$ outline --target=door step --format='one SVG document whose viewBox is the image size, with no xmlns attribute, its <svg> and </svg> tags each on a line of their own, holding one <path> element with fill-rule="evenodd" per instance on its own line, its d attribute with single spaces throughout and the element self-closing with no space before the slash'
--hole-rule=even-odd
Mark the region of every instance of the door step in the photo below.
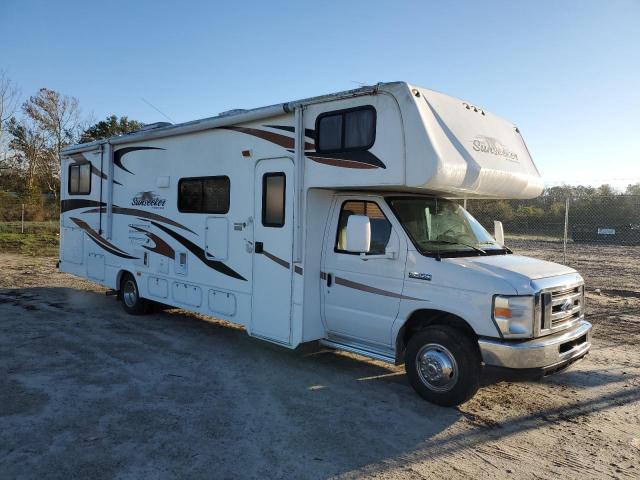
<svg viewBox="0 0 640 480">
<path fill-rule="evenodd" d="M 339 350 L 343 350 L 352 353 L 354 353 L 389 363 L 395 363 L 395 359 L 393 355 L 386 354 L 382 352 L 378 352 L 365 348 L 360 345 L 354 344 L 341 343 L 324 339 L 319 342 L 322 345 Z"/>
</svg>

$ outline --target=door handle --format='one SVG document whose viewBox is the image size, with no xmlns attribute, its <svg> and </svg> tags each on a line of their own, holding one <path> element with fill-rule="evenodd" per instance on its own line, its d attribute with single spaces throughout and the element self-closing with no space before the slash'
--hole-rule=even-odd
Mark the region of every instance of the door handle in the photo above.
<svg viewBox="0 0 640 480">
<path fill-rule="evenodd" d="M 264 249 L 263 248 L 263 242 L 260 242 L 256 241 L 254 247 L 254 252 L 258 254 L 259 254 L 263 253 Z"/>
<path fill-rule="evenodd" d="M 332 275 L 333 274 L 329 273 L 327 275 L 327 286 L 330 287 L 331 287 L 332 283 Z"/>
</svg>

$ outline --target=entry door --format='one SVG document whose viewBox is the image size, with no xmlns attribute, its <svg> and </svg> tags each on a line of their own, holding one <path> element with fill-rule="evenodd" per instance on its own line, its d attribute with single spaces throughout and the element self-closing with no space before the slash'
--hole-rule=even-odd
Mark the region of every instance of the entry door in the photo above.
<svg viewBox="0 0 640 480">
<path fill-rule="evenodd" d="M 406 256 L 406 244 L 397 232 L 398 226 L 391 222 L 392 215 L 381 199 L 368 197 L 344 197 L 339 199 L 333 211 L 329 236 L 324 248 L 323 271 L 323 281 L 324 319 L 329 333 L 334 337 L 343 337 L 345 341 L 388 347 L 392 341 L 392 326 L 398 314 L 403 287 Z M 371 226 L 371 259 L 345 251 L 345 236 L 348 217 L 353 214 L 369 216 Z M 380 258 L 384 253 L 395 251 L 395 258 Z"/>
<path fill-rule="evenodd" d="M 260 160 L 256 165 L 255 176 L 254 240 L 252 312 L 251 334 L 290 345 L 291 331 L 292 268 L 293 234 L 293 205 L 294 197 L 293 162 L 287 158 Z"/>
</svg>

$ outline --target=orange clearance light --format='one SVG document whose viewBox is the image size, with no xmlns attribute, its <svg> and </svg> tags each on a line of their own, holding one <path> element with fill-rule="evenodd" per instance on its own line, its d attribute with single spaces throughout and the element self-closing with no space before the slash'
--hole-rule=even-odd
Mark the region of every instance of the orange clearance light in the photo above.
<svg viewBox="0 0 640 480">
<path fill-rule="evenodd" d="M 242 156 L 246 158 L 251 157 L 251 150 L 243 150 L 242 152 Z"/>
<path fill-rule="evenodd" d="M 495 317 L 506 318 L 510 318 L 512 317 L 512 313 L 511 309 L 502 307 L 498 307 L 494 308 L 494 315 Z"/>
</svg>

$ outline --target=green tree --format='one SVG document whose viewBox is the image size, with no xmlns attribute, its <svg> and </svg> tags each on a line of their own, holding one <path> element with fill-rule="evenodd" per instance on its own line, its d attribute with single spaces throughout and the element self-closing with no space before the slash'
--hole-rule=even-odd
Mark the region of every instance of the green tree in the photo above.
<svg viewBox="0 0 640 480">
<path fill-rule="evenodd" d="M 626 191 L 625 193 L 629 195 L 640 195 L 640 183 L 635 183 L 637 184 L 631 184 L 627 186 Z"/>
<path fill-rule="evenodd" d="M 98 122 L 85 130 L 80 137 L 80 143 L 86 143 L 97 140 L 125 134 L 138 130 L 144 126 L 144 123 L 134 120 L 130 120 L 126 115 L 119 118 L 115 115 L 111 115 L 104 120 Z"/>
</svg>

